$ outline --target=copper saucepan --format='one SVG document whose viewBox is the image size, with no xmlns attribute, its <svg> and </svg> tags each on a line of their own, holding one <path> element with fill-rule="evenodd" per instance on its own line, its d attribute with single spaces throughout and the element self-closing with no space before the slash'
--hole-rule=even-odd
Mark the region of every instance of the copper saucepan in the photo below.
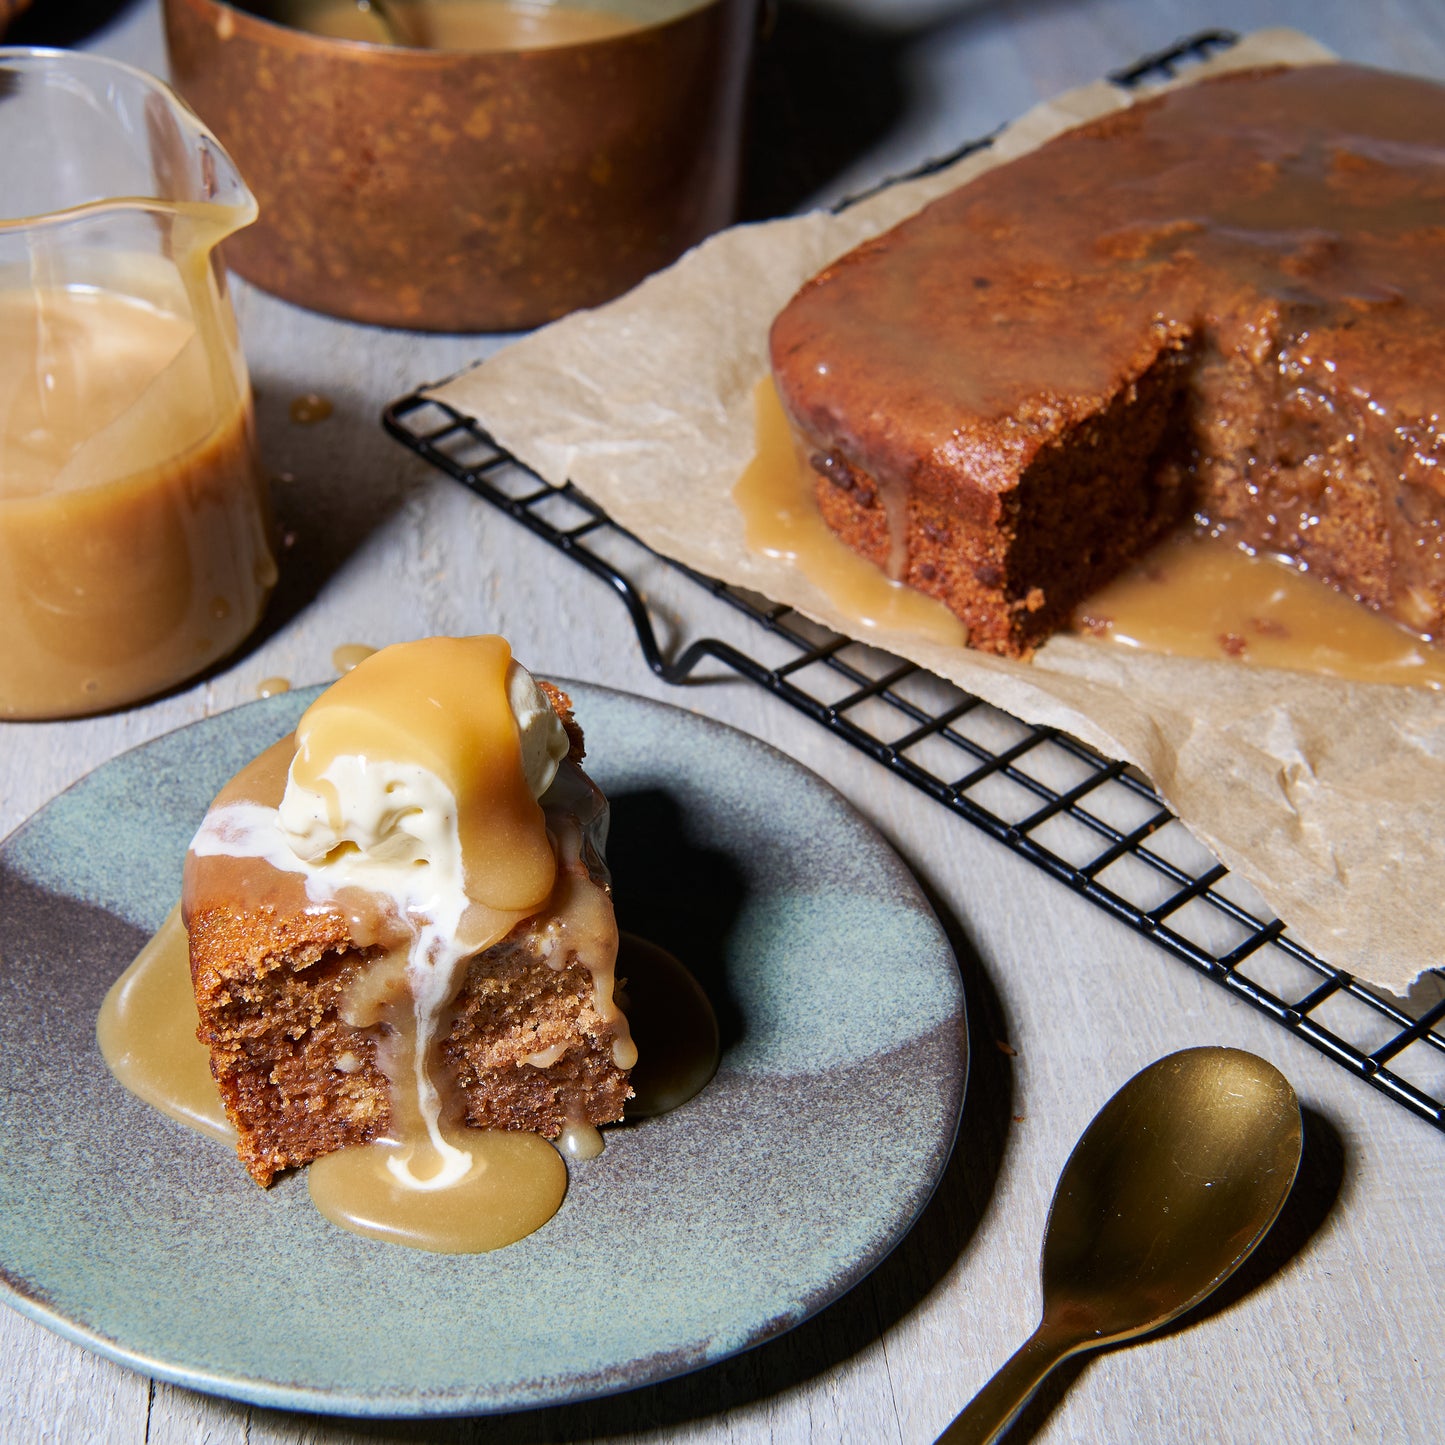
<svg viewBox="0 0 1445 1445">
<path fill-rule="evenodd" d="M 486 331 L 529 327 L 619 294 L 731 219 L 736 197 L 745 85 L 757 0 L 608 0 L 617 11 L 665 17 L 613 38 L 545 49 L 468 53 L 332 40 L 291 28 L 219 0 L 163 0 L 173 84 L 226 145 L 261 204 L 260 222 L 227 244 L 226 259 L 241 275 L 266 290 L 311 309 L 355 320 L 423 330 Z"/>
</svg>

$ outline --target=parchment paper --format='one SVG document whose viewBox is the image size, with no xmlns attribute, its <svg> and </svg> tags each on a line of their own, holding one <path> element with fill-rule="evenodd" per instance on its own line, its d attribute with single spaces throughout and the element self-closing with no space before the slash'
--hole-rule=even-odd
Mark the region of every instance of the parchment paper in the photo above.
<svg viewBox="0 0 1445 1445">
<path fill-rule="evenodd" d="M 971 177 L 1027 151 L 1074 124 L 1132 103 L 1137 96 L 1100 81 L 1037 107 L 998 135 L 992 146 L 931 177 L 899 183 L 838 215 L 820 213 L 727 230 L 609 306 L 569 317 L 520 341 L 431 394 L 481 422 L 506 448 L 556 486 L 570 479 L 651 547 L 708 574 L 754 589 L 842 632 L 912 660 L 1027 722 L 1053 725 L 1141 769 L 1192 831 L 1261 893 L 1297 939 L 1327 961 L 1399 993 L 1423 970 L 1445 962 L 1445 831 L 1436 816 L 1445 795 L 1445 698 L 1424 690 L 1345 682 L 1230 663 L 1135 655 L 1060 635 L 1024 664 L 853 622 L 786 562 L 750 553 L 730 491 L 754 448 L 753 388 L 766 369 L 770 321 L 802 283 L 828 261 Z M 1263 31 L 1189 74 L 1187 79 L 1251 65 L 1329 61 L 1330 53 L 1294 31 Z"/>
</svg>

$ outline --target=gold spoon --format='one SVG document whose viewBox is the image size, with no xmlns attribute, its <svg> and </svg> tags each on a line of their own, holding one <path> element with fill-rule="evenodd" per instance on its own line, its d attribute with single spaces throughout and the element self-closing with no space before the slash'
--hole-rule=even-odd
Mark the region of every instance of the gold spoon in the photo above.
<svg viewBox="0 0 1445 1445">
<path fill-rule="evenodd" d="M 357 9 L 371 16 L 385 33 L 388 42 L 401 47 L 414 48 L 417 44 L 407 25 L 402 22 L 398 13 L 388 0 L 354 0 Z"/>
<path fill-rule="evenodd" d="M 1140 1072 L 1117 1093 L 1090 1124 L 1065 1165 L 1050 1209 L 1041 1260 L 1043 1308 L 1041 1324 L 940 1437 L 939 1445 L 984 1445 L 1001 1435 L 1049 1371 L 1075 1353 L 1139 1336 L 1171 1321 L 1204 1299 L 1251 1253 L 1277 1217 L 1295 1178 L 1304 1142 L 1298 1101 L 1288 1081 L 1272 1066 L 1246 1051 L 1206 1046 L 1172 1054 Z"/>
</svg>

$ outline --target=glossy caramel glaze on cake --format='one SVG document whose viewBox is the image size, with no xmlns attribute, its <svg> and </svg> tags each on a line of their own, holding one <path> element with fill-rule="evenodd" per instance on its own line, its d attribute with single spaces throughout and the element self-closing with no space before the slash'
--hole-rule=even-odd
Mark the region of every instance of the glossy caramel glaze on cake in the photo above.
<svg viewBox="0 0 1445 1445">
<path fill-rule="evenodd" d="M 979 178 L 838 261 L 805 286 L 774 323 L 771 354 L 780 396 L 811 457 L 822 514 L 846 541 L 901 580 L 943 599 L 968 626 L 972 646 L 1023 656 L 1063 623 L 1078 601 L 1190 512 L 1249 547 L 1284 555 L 1428 637 L 1445 632 L 1445 523 L 1442 519 L 1440 415 L 1445 396 L 1445 86 L 1341 64 L 1236 74 L 1186 87 L 1101 118 Z"/>
</svg>

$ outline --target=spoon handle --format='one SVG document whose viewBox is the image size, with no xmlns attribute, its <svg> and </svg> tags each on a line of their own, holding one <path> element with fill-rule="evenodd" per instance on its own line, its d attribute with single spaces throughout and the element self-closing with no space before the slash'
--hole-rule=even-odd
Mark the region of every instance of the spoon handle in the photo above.
<svg viewBox="0 0 1445 1445">
<path fill-rule="evenodd" d="M 1054 1367 L 1078 1349 L 1078 1341 L 1043 1320 L 1035 1331 L 999 1369 L 938 1439 L 937 1445 L 988 1445 L 1003 1433 L 1044 1378 Z"/>
<path fill-rule="evenodd" d="M 414 48 L 416 43 L 407 25 L 402 24 L 399 16 L 389 0 L 355 0 L 357 8 L 373 17 L 385 34 L 388 43 L 405 48 Z"/>
</svg>

